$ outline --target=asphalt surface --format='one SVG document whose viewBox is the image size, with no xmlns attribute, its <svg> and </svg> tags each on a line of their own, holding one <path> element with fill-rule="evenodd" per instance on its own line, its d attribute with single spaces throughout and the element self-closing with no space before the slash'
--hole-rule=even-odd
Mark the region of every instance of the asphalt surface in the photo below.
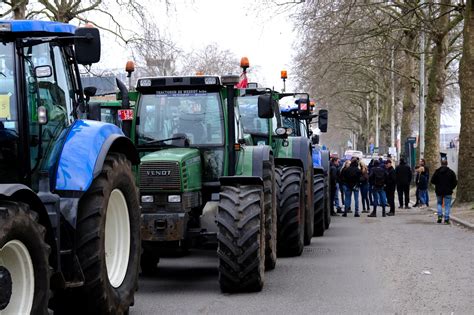
<svg viewBox="0 0 474 315">
<path fill-rule="evenodd" d="M 131 314 L 304 314 L 314 313 L 335 314 L 394 314 L 407 313 L 474 314 L 474 232 L 455 225 L 448 226 L 436 224 L 434 215 L 424 209 L 399 210 L 395 217 L 367 218 L 365 213 L 360 218 L 348 217 L 334 217 L 330 228 L 322 238 L 314 238 L 301 257 L 279 259 L 275 270 L 265 273 L 265 287 L 260 293 L 227 295 L 220 292 L 217 280 L 217 260 L 214 252 L 196 251 L 183 258 L 167 258 L 160 261 L 158 274 L 153 277 L 141 277 L 135 300 L 135 306 L 131 308 Z"/>
</svg>

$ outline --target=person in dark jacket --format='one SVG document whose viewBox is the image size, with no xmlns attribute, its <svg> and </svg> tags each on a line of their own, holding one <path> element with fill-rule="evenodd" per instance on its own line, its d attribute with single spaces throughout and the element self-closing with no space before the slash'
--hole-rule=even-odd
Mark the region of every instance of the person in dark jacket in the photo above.
<svg viewBox="0 0 474 315">
<path fill-rule="evenodd" d="M 423 172 L 419 175 L 421 175 L 425 176 L 427 183 L 429 183 L 430 173 L 428 166 L 427 167 L 426 162 L 424 158 L 420 159 L 420 166 L 424 167 L 423 168 Z M 425 202 L 426 206 L 429 206 L 429 194 L 426 194 Z M 423 180 L 424 182 L 424 179 Z"/>
<path fill-rule="evenodd" d="M 351 205 L 351 200 L 352 194 L 354 195 L 355 207 L 354 217 L 359 217 L 359 187 L 360 179 L 362 174 L 359 168 L 358 160 L 356 158 L 352 158 L 351 162 L 349 167 L 343 170 L 342 175 L 346 187 L 345 194 L 345 208 L 344 212 L 343 217 L 346 217 L 348 212 Z"/>
<path fill-rule="evenodd" d="M 337 216 L 337 214 L 334 209 L 335 201 L 337 190 L 337 174 L 338 158 L 334 156 L 331 160 L 330 165 L 330 183 L 329 187 L 330 189 L 330 193 L 331 215 L 333 216 Z"/>
<path fill-rule="evenodd" d="M 428 178 L 424 170 L 424 166 L 419 166 L 416 170 L 418 177 L 418 182 L 417 187 L 419 203 L 419 207 L 425 207 L 427 202 L 428 190 Z"/>
<path fill-rule="evenodd" d="M 395 170 L 392 165 L 392 161 L 388 158 L 385 163 L 385 167 L 387 172 L 387 176 L 386 183 L 384 190 L 385 189 L 388 204 L 390 207 L 390 211 L 386 215 L 391 216 L 395 215 L 395 203 L 394 201 L 396 185 L 396 175 Z"/>
<path fill-rule="evenodd" d="M 396 180 L 396 185 L 399 203 L 399 208 L 405 207 L 405 209 L 410 209 L 409 204 L 409 194 L 410 184 L 412 180 L 412 171 L 410 167 L 406 163 L 405 158 L 401 157 L 399 165 L 395 168 Z"/>
<path fill-rule="evenodd" d="M 431 182 L 435 187 L 435 191 L 437 198 L 438 218 L 437 222 L 440 223 L 442 222 L 443 214 L 442 207 L 444 202 L 445 209 L 444 220 L 446 224 L 449 224 L 449 218 L 452 198 L 452 194 L 454 189 L 457 185 L 457 178 L 455 173 L 448 166 L 447 160 L 443 159 L 441 162 L 441 167 L 436 170 L 432 177 Z"/>
<path fill-rule="evenodd" d="M 374 167 L 371 170 L 369 177 L 369 182 L 372 186 L 373 196 L 373 211 L 367 217 L 376 217 L 376 212 L 378 204 L 382 207 L 382 216 L 385 217 L 386 215 L 385 211 L 386 197 L 384 189 L 387 176 L 386 170 L 380 166 L 380 163 L 377 159 L 374 163 Z"/>
</svg>

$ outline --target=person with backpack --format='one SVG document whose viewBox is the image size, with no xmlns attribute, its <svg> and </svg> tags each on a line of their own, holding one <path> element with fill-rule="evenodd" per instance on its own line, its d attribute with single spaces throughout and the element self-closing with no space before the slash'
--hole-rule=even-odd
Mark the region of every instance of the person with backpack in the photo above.
<svg viewBox="0 0 474 315">
<path fill-rule="evenodd" d="M 380 166 L 380 161 L 374 160 L 374 165 L 369 176 L 369 182 L 371 183 L 372 187 L 374 202 L 373 207 L 373 211 L 367 217 L 376 217 L 376 211 L 379 204 L 382 208 L 382 216 L 384 217 L 386 216 L 385 209 L 386 201 L 386 197 L 384 189 L 386 181 L 387 174 L 384 168 Z"/>
<path fill-rule="evenodd" d="M 342 204 L 345 208 L 345 198 L 347 187 L 347 185 L 344 177 L 343 174 L 344 173 L 346 169 L 350 167 L 350 160 L 345 160 L 340 168 L 338 172 L 338 178 L 341 191 L 341 196 Z M 341 212 L 336 212 L 339 213 L 344 213 L 344 211 L 339 211 Z"/>
<path fill-rule="evenodd" d="M 351 198 L 354 194 L 355 209 L 354 216 L 356 217 L 360 217 L 359 212 L 359 187 L 361 175 L 362 175 L 357 158 L 353 158 L 350 162 L 350 166 L 343 170 L 342 176 L 344 180 L 346 186 L 345 201 L 345 208 L 344 212 L 343 217 L 347 217 L 347 214 L 351 206 Z"/>
<path fill-rule="evenodd" d="M 435 172 L 432 177 L 431 182 L 435 187 L 435 191 L 437 198 L 437 202 L 438 218 L 437 223 L 442 223 L 443 213 L 443 203 L 445 208 L 444 220 L 445 224 L 449 224 L 449 220 L 452 198 L 452 194 L 457 185 L 457 178 L 455 173 L 448 166 L 448 162 L 445 158 L 441 162 L 441 166 Z"/>
<path fill-rule="evenodd" d="M 406 209 L 410 209 L 409 204 L 409 196 L 410 184 L 412 180 L 412 172 L 411 168 L 407 164 L 405 158 L 401 157 L 399 165 L 395 168 L 396 180 L 396 185 L 399 203 L 400 210 L 404 205 Z"/>
<path fill-rule="evenodd" d="M 388 158 L 385 163 L 385 166 L 387 174 L 385 185 L 384 189 L 386 194 L 387 199 L 390 210 L 387 214 L 389 216 L 394 216 L 395 214 L 395 205 L 394 200 L 396 185 L 396 177 L 395 170 L 392 165 L 392 161 Z"/>
</svg>

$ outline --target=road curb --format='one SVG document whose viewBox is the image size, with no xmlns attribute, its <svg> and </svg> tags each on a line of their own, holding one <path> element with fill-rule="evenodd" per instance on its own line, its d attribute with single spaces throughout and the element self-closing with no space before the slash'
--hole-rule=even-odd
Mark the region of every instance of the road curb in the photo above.
<svg viewBox="0 0 474 315">
<path fill-rule="evenodd" d="M 474 230 L 474 224 L 471 223 L 458 218 L 455 216 L 450 215 L 450 220 L 469 229 Z M 428 211 L 433 211 L 437 216 L 437 210 L 432 208 L 427 208 Z"/>
</svg>

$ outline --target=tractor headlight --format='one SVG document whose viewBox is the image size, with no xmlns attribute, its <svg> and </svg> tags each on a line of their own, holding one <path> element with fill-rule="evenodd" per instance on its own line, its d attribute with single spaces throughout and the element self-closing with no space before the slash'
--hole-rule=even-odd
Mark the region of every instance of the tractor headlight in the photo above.
<svg viewBox="0 0 474 315">
<path fill-rule="evenodd" d="M 168 195 L 168 202 L 171 203 L 180 203 L 181 201 L 181 196 L 179 195 Z"/>
<path fill-rule="evenodd" d="M 154 202 L 154 196 L 152 195 L 142 195 L 141 198 L 141 202 L 144 203 L 150 203 Z"/>
</svg>

